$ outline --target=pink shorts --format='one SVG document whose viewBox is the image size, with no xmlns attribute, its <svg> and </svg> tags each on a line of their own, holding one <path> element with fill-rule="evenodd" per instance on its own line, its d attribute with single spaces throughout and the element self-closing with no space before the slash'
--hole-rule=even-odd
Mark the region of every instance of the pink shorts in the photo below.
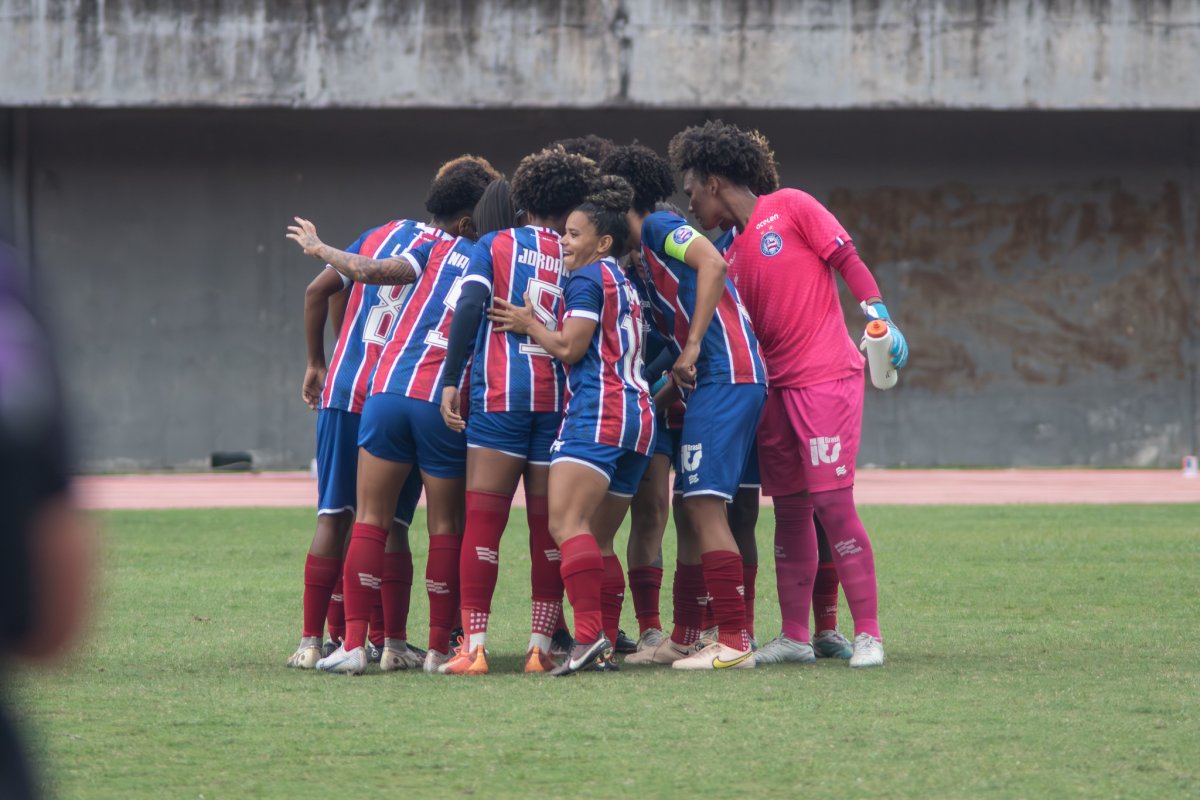
<svg viewBox="0 0 1200 800">
<path fill-rule="evenodd" d="M 850 487 L 854 482 L 856 456 L 860 441 L 864 392 L 864 374 L 856 374 L 845 378 L 800 388 L 769 388 L 758 431 L 758 449 L 763 494 L 769 496 L 781 496 L 805 491 L 818 492 Z"/>
</svg>

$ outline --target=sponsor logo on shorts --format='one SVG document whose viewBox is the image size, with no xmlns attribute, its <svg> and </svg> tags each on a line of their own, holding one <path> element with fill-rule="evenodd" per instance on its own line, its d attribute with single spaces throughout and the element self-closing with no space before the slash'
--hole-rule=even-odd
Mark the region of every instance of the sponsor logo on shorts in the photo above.
<svg viewBox="0 0 1200 800">
<path fill-rule="evenodd" d="M 776 232 L 772 231 L 768 231 L 761 236 L 760 245 L 760 252 L 765 256 L 772 257 L 778 254 L 783 248 L 783 242 L 782 237 Z"/>
<path fill-rule="evenodd" d="M 703 456 L 701 444 L 692 445 L 684 444 L 681 448 L 681 457 L 682 471 L 687 472 L 693 472 L 698 470 Z"/>
<path fill-rule="evenodd" d="M 673 241 L 678 245 L 682 245 L 691 239 L 693 235 L 693 230 L 689 227 L 681 227 L 674 230 L 672 237 Z"/>
<path fill-rule="evenodd" d="M 813 467 L 819 467 L 822 463 L 829 464 L 837 462 L 841 451 L 840 436 L 833 437 L 817 437 L 810 439 L 810 447 L 811 463 Z"/>
<path fill-rule="evenodd" d="M 478 546 L 475 548 L 478 560 L 495 565 L 498 565 L 498 551 L 494 549 Z"/>
<path fill-rule="evenodd" d="M 552 444 L 550 450 L 551 453 L 555 453 L 560 451 L 563 446 L 564 442 L 561 440 L 555 440 Z"/>
</svg>

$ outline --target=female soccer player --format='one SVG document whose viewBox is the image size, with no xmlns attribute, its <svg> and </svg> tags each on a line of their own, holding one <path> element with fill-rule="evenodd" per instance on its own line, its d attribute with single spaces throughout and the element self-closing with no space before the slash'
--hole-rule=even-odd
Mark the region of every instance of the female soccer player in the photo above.
<svg viewBox="0 0 1200 800">
<path fill-rule="evenodd" d="M 550 535 L 546 494 L 551 448 L 560 423 L 565 378 L 561 364 L 529 337 L 497 330 L 489 320 L 480 326 L 484 309 L 494 297 L 518 304 L 527 293 L 532 299 L 534 311 L 547 326 L 558 327 L 564 284 L 560 239 L 569 212 L 582 202 L 598 175 L 594 162 L 552 147 L 522 159 L 512 178 L 513 201 L 526 213 L 528 225 L 483 236 L 474 249 L 455 312 L 442 386 L 441 409 L 444 422 L 455 431 L 467 430 L 466 520 L 460 562 L 461 600 L 465 640 L 458 653 L 438 670 L 444 674 L 487 674 L 486 635 L 499 562 L 499 546 L 518 481 L 524 477 L 532 563 L 532 630 L 525 669 L 533 673 L 551 668 L 550 643 L 559 617 L 563 589 L 557 549 Z M 459 383 L 467 357 L 474 350 L 469 421 L 464 420 L 460 403 Z"/>
<path fill-rule="evenodd" d="M 344 637 L 344 614 L 335 626 L 335 610 L 342 606 L 343 555 L 356 504 L 356 481 L 360 416 L 367 397 L 368 382 L 383 348 L 390 337 L 409 286 L 376 286 L 352 281 L 329 266 L 311 282 L 306 292 L 304 324 L 309 361 L 302 388 L 302 399 L 318 413 L 316 458 L 318 470 L 318 520 L 304 568 L 303 627 L 300 644 L 287 665 L 310 670 L 322 656 L 320 636 L 328 608 L 331 638 L 335 643 Z M 406 622 L 412 572 L 411 554 L 407 544 L 407 529 L 422 491 L 419 475 L 415 472 L 403 488 L 386 547 L 389 555 L 379 588 L 372 594 L 385 596 L 396 634 Z M 424 241 L 452 236 L 436 226 L 402 218 L 365 232 L 347 250 L 368 258 L 389 257 Z M 486 161 L 466 156 L 446 162 L 434 177 L 430 191 L 449 173 L 469 173 L 474 181 L 485 185 L 496 173 Z M 323 339 L 330 299 L 345 293 L 350 289 L 331 363 L 327 370 Z M 373 624 L 371 635 L 381 646 L 386 643 L 381 624 Z M 405 648 L 407 661 L 418 659 L 415 648 Z M 382 614 L 371 614 L 378 623 Z"/>
<path fill-rule="evenodd" d="M 605 551 L 612 559 L 612 539 L 649 462 L 655 432 L 653 402 L 641 373 L 642 308 L 636 291 L 626 279 L 616 260 L 625 250 L 631 234 L 626 216 L 634 193 L 625 181 L 611 177 L 568 217 L 562 241 L 563 267 L 572 274 L 566 286 L 562 328 L 546 326 L 528 292 L 521 307 L 497 297 L 490 316 L 496 328 L 527 337 L 568 367 L 567 401 L 560 431 L 554 445 L 549 477 L 550 532 L 561 553 L 561 573 L 575 616 L 575 644 L 563 663 L 549 673 L 556 676 L 569 675 L 608 655 L 615 629 L 606 634 L 601 598 Z M 603 529 L 595 525 L 601 505 L 606 505 Z"/>
<path fill-rule="evenodd" d="M 396 310 L 397 318 L 370 381 L 370 395 L 364 407 L 359 437 L 358 504 L 345 566 L 346 634 L 342 647 L 317 663 L 318 670 L 359 675 L 366 667 L 365 637 L 373 591 L 387 572 L 386 526 L 402 487 L 418 463 L 427 498 L 432 577 L 426 581 L 431 590 L 430 647 L 445 647 L 457 605 L 454 595 L 457 551 L 461 533 L 465 440 L 443 426 L 436 406 L 452 309 L 448 299 L 460 284 L 473 242 L 472 210 L 496 172 L 484 161 L 478 159 L 479 168 L 445 171 L 435 182 L 425 203 L 439 228 L 459 234 L 456 239 L 429 241 L 384 260 L 351 256 L 322 245 L 311 222 L 299 220 L 291 235 L 309 254 L 324 258 L 343 274 L 360 283 L 413 286 Z M 380 666 L 386 671 L 416 667 L 405 640 L 387 636 Z M 384 617 L 385 628 L 392 634 L 391 620 Z"/>
<path fill-rule="evenodd" d="M 682 507 L 699 541 L 704 580 L 718 628 L 718 638 L 690 656 L 680 642 L 665 641 L 655 654 L 671 658 L 676 669 L 720 669 L 755 665 L 746 627 L 742 561 L 728 524 L 726 505 L 736 493 L 752 444 L 765 396 L 766 374 L 758 344 L 733 283 L 726 278 L 725 262 L 712 244 L 678 215 L 653 209 L 663 199 L 661 174 L 671 169 L 664 159 L 639 144 L 616 150 L 608 160 L 634 188 L 635 198 L 629 216 L 631 231 L 640 238 L 642 262 L 649 276 L 654 302 L 654 318 L 660 331 L 672 339 L 681 353 L 673 368 L 674 380 L 689 393 L 677 467 L 677 486 L 681 489 Z"/>
<path fill-rule="evenodd" d="M 675 135 L 670 145 L 671 164 L 682 174 L 691 209 L 702 222 L 733 219 L 738 233 L 727 254 L 729 265 L 763 346 L 771 387 L 758 437 L 764 492 L 775 498 L 777 570 L 785 637 L 803 646 L 809 639 L 808 617 L 817 558 L 813 508 L 830 538 L 832 553 L 856 627 L 850 667 L 881 666 L 885 658 L 878 621 L 875 570 L 870 540 L 856 512 L 853 499 L 854 462 L 861 433 L 863 359 L 847 334 L 833 273 L 840 273 L 870 319 L 885 319 L 893 335 L 892 364 L 899 369 L 907 362 L 907 345 L 882 302 L 876 282 L 856 252 L 849 236 L 829 211 L 808 194 L 789 188 L 758 198 L 750 187 L 764 156 L 754 137 L 732 125 L 714 120 Z"/>
</svg>

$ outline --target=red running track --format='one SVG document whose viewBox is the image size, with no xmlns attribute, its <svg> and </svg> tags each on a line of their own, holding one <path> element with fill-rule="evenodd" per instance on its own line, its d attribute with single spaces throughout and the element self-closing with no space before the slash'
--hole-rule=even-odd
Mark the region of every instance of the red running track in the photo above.
<svg viewBox="0 0 1200 800">
<path fill-rule="evenodd" d="M 1200 503 L 1200 478 L 1188 479 L 1175 470 L 1095 470 L 1073 469 L 1024 470 L 904 470 L 862 469 L 857 474 L 855 497 L 860 505 L 880 505 L 1070 503 L 1102 504 L 1125 503 Z M 76 481 L 76 490 L 83 507 L 91 509 L 144 509 L 242 507 L 314 507 L 316 500 L 315 480 L 304 472 L 268 472 L 257 473 L 84 476 Z M 523 493 L 518 489 L 517 504 L 523 504 Z"/>
</svg>

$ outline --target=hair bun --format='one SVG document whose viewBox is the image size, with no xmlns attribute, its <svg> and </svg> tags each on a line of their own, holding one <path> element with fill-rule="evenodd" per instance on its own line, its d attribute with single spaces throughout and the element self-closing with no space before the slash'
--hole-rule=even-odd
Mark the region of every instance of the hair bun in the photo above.
<svg viewBox="0 0 1200 800">
<path fill-rule="evenodd" d="M 613 175 L 605 175 L 600 177 L 589 194 L 586 201 L 606 210 L 616 212 L 625 212 L 631 208 L 634 198 L 634 189 L 624 178 Z"/>
</svg>

